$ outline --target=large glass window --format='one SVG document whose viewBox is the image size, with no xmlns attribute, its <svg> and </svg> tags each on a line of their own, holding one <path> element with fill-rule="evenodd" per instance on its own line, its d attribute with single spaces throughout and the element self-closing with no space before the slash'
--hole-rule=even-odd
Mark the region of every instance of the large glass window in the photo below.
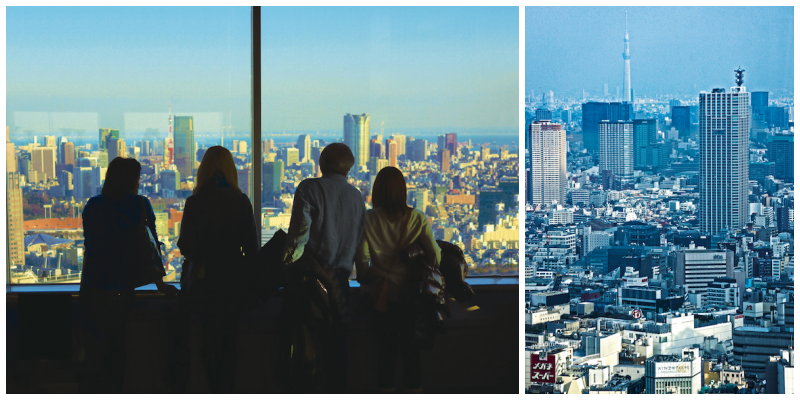
<svg viewBox="0 0 800 400">
<path fill-rule="evenodd" d="M 291 7 L 262 9 L 262 191 L 262 241 L 268 240 L 276 230 L 288 228 L 294 191 L 301 180 L 319 175 L 318 162 L 320 152 L 328 143 L 345 142 L 353 152 L 357 162 L 347 179 L 362 192 L 367 207 L 371 207 L 370 187 L 381 167 L 395 166 L 402 170 L 408 183 L 408 204 L 427 213 L 436 237 L 464 248 L 473 275 L 518 275 L 519 241 L 518 202 L 519 72 L 518 7 L 454 7 Z"/>
<path fill-rule="evenodd" d="M 109 161 L 118 156 L 134 157 L 142 163 L 140 194 L 148 197 L 154 208 L 159 239 L 166 244 L 167 282 L 180 279 L 182 258 L 176 245 L 185 198 L 192 193 L 194 176 L 205 149 L 220 144 L 233 151 L 239 170 L 239 185 L 249 196 L 251 111 L 251 7 L 7 7 L 6 171 L 9 262 L 7 273 L 9 283 L 80 282 L 83 251 L 81 212 L 88 198 L 100 193 Z"/>
<path fill-rule="evenodd" d="M 518 7 L 475 8 L 264 8 L 261 12 L 262 98 L 261 141 L 252 143 L 252 11 L 250 7 L 8 7 L 7 16 L 6 156 L 8 283 L 79 283 L 84 250 L 81 212 L 87 200 L 100 192 L 109 160 L 119 156 L 135 157 L 143 166 L 139 193 L 149 198 L 155 210 L 159 239 L 166 243 L 167 282 L 180 280 L 182 258 L 176 245 L 185 199 L 191 194 L 196 170 L 206 148 L 219 144 L 233 151 L 239 173 L 239 186 L 261 210 L 262 243 L 276 231 L 288 227 L 294 190 L 302 179 L 319 175 L 318 156 L 326 144 L 344 140 L 359 158 L 348 180 L 363 192 L 366 205 L 371 206 L 370 187 L 379 169 L 390 164 L 403 170 L 409 185 L 408 204 L 426 212 L 437 238 L 457 244 L 466 252 L 473 276 L 517 275 L 519 254 L 518 191 Z M 254 177 L 251 159 L 260 157 L 261 177 Z M 253 180 L 261 181 L 261 190 L 254 194 Z"/>
</svg>

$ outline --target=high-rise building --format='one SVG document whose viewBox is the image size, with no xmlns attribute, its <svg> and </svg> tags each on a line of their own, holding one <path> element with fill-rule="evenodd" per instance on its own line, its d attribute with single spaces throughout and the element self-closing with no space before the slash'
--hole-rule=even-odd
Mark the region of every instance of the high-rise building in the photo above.
<svg viewBox="0 0 800 400">
<path fill-rule="evenodd" d="M 10 172 L 6 174 L 7 180 L 7 200 L 6 204 L 7 210 L 7 229 L 8 267 L 12 265 L 25 265 L 25 257 L 24 238 L 25 230 L 23 226 L 23 201 L 22 190 L 20 186 L 20 174 L 15 172 Z"/>
<path fill-rule="evenodd" d="M 764 108 L 764 120 L 768 128 L 774 128 L 781 129 L 783 130 L 788 129 L 789 118 L 789 114 L 788 107 L 777 106 L 773 106 Z"/>
<path fill-rule="evenodd" d="M 247 142 L 243 140 L 238 143 L 238 147 L 237 149 L 239 154 L 242 155 L 247 155 Z"/>
<path fill-rule="evenodd" d="M 74 169 L 73 186 L 73 197 L 78 201 L 89 198 L 95 195 L 95 175 L 92 167 L 77 167 Z"/>
<path fill-rule="evenodd" d="M 752 120 L 764 121 L 765 110 L 768 106 L 769 98 L 769 92 L 765 91 L 755 91 L 751 93 Z"/>
<path fill-rule="evenodd" d="M 624 50 L 622 55 L 624 62 L 623 90 L 623 102 L 633 103 L 633 89 L 631 88 L 630 73 L 630 58 L 631 58 L 629 46 L 629 38 L 627 26 L 627 11 L 626 14 L 626 22 L 624 42 Z"/>
<path fill-rule="evenodd" d="M 444 172 L 449 172 L 450 170 L 450 161 L 451 159 L 450 154 L 450 150 L 448 149 L 444 149 L 441 164 L 441 171 Z"/>
<path fill-rule="evenodd" d="M 250 171 L 251 171 L 249 167 L 245 167 L 245 168 L 238 170 L 238 184 L 241 191 L 249 197 L 250 197 Z"/>
<path fill-rule="evenodd" d="M 357 171 L 361 166 L 365 166 L 369 159 L 370 125 L 370 116 L 366 113 L 359 115 L 352 115 L 348 113 L 344 117 L 344 128 L 343 130 L 344 142 L 351 150 L 355 158 L 355 162 L 351 171 Z"/>
<path fill-rule="evenodd" d="M 57 143 L 56 136 L 45 136 L 45 143 L 44 147 L 50 147 L 57 148 Z"/>
<path fill-rule="evenodd" d="M 299 164 L 300 160 L 299 153 L 299 149 L 295 148 L 286 148 L 283 152 L 283 157 L 284 165 L 288 167 L 297 164 Z"/>
<path fill-rule="evenodd" d="M 195 170 L 196 145 L 194 135 L 193 116 L 174 116 L 174 163 L 177 167 L 180 173 L 182 178 L 186 179 L 194 176 Z"/>
<path fill-rule="evenodd" d="M 391 138 L 397 143 L 398 157 L 403 155 L 406 154 L 406 135 L 397 134 L 393 134 Z"/>
<path fill-rule="evenodd" d="M 45 181 L 49 179 L 56 179 L 55 169 L 56 159 L 56 147 L 33 147 L 31 151 L 32 169 L 37 172 L 38 180 L 41 181 Z"/>
<path fill-rule="evenodd" d="M 634 167 L 643 167 L 648 165 L 647 158 L 647 150 L 649 145 L 656 142 L 657 138 L 657 120 L 653 119 L 637 119 L 633 121 L 634 137 L 633 136 L 634 157 Z"/>
<path fill-rule="evenodd" d="M 530 203 L 534 204 L 551 205 L 555 203 L 563 205 L 566 199 L 567 177 L 566 153 L 567 153 L 566 133 L 560 124 L 549 123 L 548 121 L 532 122 L 528 128 L 528 132 L 530 144 L 530 170 L 528 183 L 530 192 Z"/>
<path fill-rule="evenodd" d="M 447 133 L 445 136 L 445 148 L 449 150 L 450 150 L 450 156 L 453 157 L 457 157 L 457 134 L 455 133 Z"/>
<path fill-rule="evenodd" d="M 383 143 L 379 141 L 376 139 L 372 139 L 370 145 L 370 157 L 382 158 L 386 158 L 385 153 L 384 147 Z"/>
<path fill-rule="evenodd" d="M 75 157 L 74 144 L 71 142 L 65 142 L 61 144 L 61 156 L 62 158 L 61 163 L 75 166 L 76 162 Z"/>
<path fill-rule="evenodd" d="M 775 178 L 784 180 L 789 182 L 793 182 L 793 174 L 794 170 L 793 157 L 793 135 L 774 135 L 768 137 L 767 146 L 767 157 L 770 161 L 775 163 Z"/>
<path fill-rule="evenodd" d="M 172 167 L 161 172 L 161 180 L 163 190 L 168 190 L 175 191 L 180 190 L 180 172 Z"/>
<path fill-rule="evenodd" d="M 672 121 L 672 125 L 679 133 L 680 138 L 686 138 L 689 136 L 691 128 L 691 123 L 690 106 L 676 106 L 672 108 L 671 117 Z"/>
<path fill-rule="evenodd" d="M 498 186 L 487 186 L 481 187 L 478 193 L 479 210 L 478 219 L 479 226 L 482 227 L 487 224 L 495 224 L 496 218 L 500 213 L 501 209 L 507 211 L 518 208 L 519 184 L 519 177 L 504 176 L 499 179 Z M 503 204 L 502 208 L 499 204 Z"/>
<path fill-rule="evenodd" d="M 425 161 L 427 152 L 427 141 L 424 139 L 417 139 L 413 141 L 413 152 L 412 161 L 416 161 L 418 162 Z"/>
<path fill-rule="evenodd" d="M 109 139 L 118 139 L 120 138 L 119 134 L 119 130 L 107 128 L 99 128 L 99 150 L 108 150 L 107 144 Z"/>
<path fill-rule="evenodd" d="M 284 177 L 284 167 L 282 159 L 274 162 L 268 162 L 264 163 L 262 169 L 263 184 L 262 193 L 262 201 L 269 203 L 272 203 L 272 198 L 280 198 L 281 188 L 281 183 Z"/>
<path fill-rule="evenodd" d="M 632 104 L 616 102 L 609 103 L 597 102 L 587 102 L 582 105 L 582 127 L 584 147 L 591 153 L 599 153 L 599 123 L 604 120 L 613 121 L 623 121 L 632 120 L 634 116 Z"/>
<path fill-rule="evenodd" d="M 392 139 L 387 139 L 386 144 L 386 150 L 389 166 L 398 167 L 397 159 L 398 155 L 398 144 Z"/>
<path fill-rule="evenodd" d="M 428 203 L 428 191 L 425 189 L 411 189 L 408 193 L 410 201 L 408 203 L 413 207 L 425 213 Z"/>
<path fill-rule="evenodd" d="M 705 295 L 709 284 L 713 282 L 715 278 L 726 277 L 733 277 L 734 253 L 729 250 L 722 250 L 692 249 L 690 250 L 683 250 L 676 253 L 675 284 L 685 286 L 687 293 L 694 291 L 695 293 Z"/>
<path fill-rule="evenodd" d="M 700 231 L 713 235 L 722 229 L 739 230 L 748 222 L 749 141 L 750 121 L 750 97 L 744 86 L 731 87 L 731 93 L 725 93 L 725 89 L 713 89 L 711 93 L 701 92 L 699 98 L 700 110 L 699 151 L 699 192 L 700 196 L 699 213 Z"/>
<path fill-rule="evenodd" d="M 108 157 L 109 161 L 113 161 L 115 158 L 120 157 L 124 158 L 127 157 L 127 148 L 123 139 L 116 139 L 112 138 L 107 141 L 108 151 Z"/>
<path fill-rule="evenodd" d="M 603 121 L 599 123 L 599 135 L 600 171 L 609 170 L 613 172 L 614 176 L 624 182 L 632 181 L 634 170 L 633 125 L 632 121 Z"/>
<path fill-rule="evenodd" d="M 302 163 L 310 161 L 312 156 L 311 153 L 311 142 L 310 135 L 306 134 L 302 134 L 298 136 L 297 147 L 299 151 L 299 161 Z"/>
<path fill-rule="evenodd" d="M 9 127 L 8 125 L 6 128 L 6 173 L 17 172 L 17 168 L 18 164 L 15 153 L 15 144 L 10 142 Z"/>
</svg>

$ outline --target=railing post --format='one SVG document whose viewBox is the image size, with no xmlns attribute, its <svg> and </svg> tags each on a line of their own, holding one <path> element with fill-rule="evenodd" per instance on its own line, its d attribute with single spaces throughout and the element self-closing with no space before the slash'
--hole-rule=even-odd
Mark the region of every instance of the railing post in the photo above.
<svg viewBox="0 0 800 400">
<path fill-rule="evenodd" d="M 251 145 L 252 153 L 251 157 L 252 171 L 251 177 L 252 181 L 251 201 L 253 202 L 254 217 L 257 227 L 257 233 L 259 240 L 259 245 L 261 244 L 262 224 L 261 214 L 262 204 L 261 192 L 262 177 L 261 171 L 262 167 L 261 126 L 261 6 L 252 6 L 252 13 L 252 120 Z"/>
</svg>

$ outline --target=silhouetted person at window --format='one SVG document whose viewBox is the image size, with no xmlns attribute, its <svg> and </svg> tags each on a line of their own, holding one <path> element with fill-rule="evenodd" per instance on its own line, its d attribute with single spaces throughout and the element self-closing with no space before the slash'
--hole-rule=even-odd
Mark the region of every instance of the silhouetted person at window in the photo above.
<svg viewBox="0 0 800 400">
<path fill-rule="evenodd" d="M 372 209 L 367 211 L 366 224 L 356 257 L 357 277 L 363 288 L 363 293 L 373 293 L 380 290 L 385 277 L 388 281 L 388 312 L 374 314 L 377 334 L 378 380 L 379 389 L 383 392 L 393 392 L 395 372 L 398 354 L 402 355 L 404 385 L 407 392 L 420 392 L 421 374 L 420 350 L 415 337 L 416 298 L 419 294 L 419 285 L 414 285 L 413 279 L 409 279 L 409 267 L 400 258 L 400 253 L 416 241 L 421 245 L 430 264 L 437 269 L 441 260 L 441 251 L 434 238 L 431 226 L 424 213 L 406 205 L 407 187 L 402 171 L 394 167 L 385 167 L 376 176 L 372 190 Z"/>
<path fill-rule="evenodd" d="M 307 252 L 322 265 L 333 270 L 339 288 L 343 291 L 345 301 L 349 301 L 349 279 L 354 267 L 354 260 L 359 238 L 364 226 L 366 208 L 360 191 L 347 182 L 347 174 L 355 163 L 355 159 L 349 147 L 342 143 L 333 143 L 326 146 L 320 155 L 319 166 L 323 177 L 304 180 L 298 185 L 294 197 L 290 226 L 287 233 L 286 246 L 283 259 L 286 265 L 290 265 L 301 258 Z M 336 368 L 329 374 L 330 392 L 344 392 L 346 387 L 347 371 L 347 345 L 344 327 L 334 335 Z"/>
<path fill-rule="evenodd" d="M 141 164 L 132 158 L 115 158 L 109 164 L 101 194 L 89 199 L 82 212 L 85 250 L 80 295 L 81 303 L 89 319 L 88 336 L 85 342 L 85 358 L 77 357 L 86 367 L 78 374 L 82 392 L 117 393 L 122 391 L 125 362 L 125 326 L 130 306 L 134 299 L 133 278 L 135 250 L 132 244 L 142 218 L 142 211 L 138 193 Z M 150 222 L 147 226 L 156 240 L 155 216 L 149 201 L 145 199 L 146 214 Z M 163 283 L 161 277 L 155 281 L 159 291 L 170 293 L 176 291 L 174 287 Z"/>
<path fill-rule="evenodd" d="M 196 185 L 191 196 L 186 199 L 178 243 L 181 253 L 185 258 L 181 279 L 181 297 L 190 310 L 199 312 L 202 329 L 202 357 L 211 393 L 229 393 L 233 391 L 237 358 L 236 343 L 240 311 L 240 296 L 241 280 L 249 278 L 242 275 L 243 269 L 259 250 L 258 236 L 251 203 L 246 194 L 242 193 L 238 184 L 238 174 L 230 151 L 220 146 L 213 146 L 206 151 L 197 172 Z M 187 368 L 188 357 L 184 357 L 182 368 Z M 185 390 L 186 381 L 178 383 L 184 386 L 177 390 Z M 184 329 L 185 339 L 188 339 L 188 331 Z"/>
</svg>

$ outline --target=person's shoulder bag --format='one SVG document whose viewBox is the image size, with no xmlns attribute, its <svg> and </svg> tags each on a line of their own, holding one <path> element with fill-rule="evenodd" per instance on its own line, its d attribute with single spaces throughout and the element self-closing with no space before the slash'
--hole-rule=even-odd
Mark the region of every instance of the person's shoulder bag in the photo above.
<svg viewBox="0 0 800 400">
<path fill-rule="evenodd" d="M 149 217 L 147 211 L 145 198 L 141 196 L 137 196 L 141 210 L 141 215 L 139 223 L 135 229 L 132 245 L 134 246 L 133 263 L 133 270 L 131 273 L 130 288 L 134 289 L 154 282 L 157 279 L 166 275 L 158 242 L 148 227 Z"/>
</svg>

